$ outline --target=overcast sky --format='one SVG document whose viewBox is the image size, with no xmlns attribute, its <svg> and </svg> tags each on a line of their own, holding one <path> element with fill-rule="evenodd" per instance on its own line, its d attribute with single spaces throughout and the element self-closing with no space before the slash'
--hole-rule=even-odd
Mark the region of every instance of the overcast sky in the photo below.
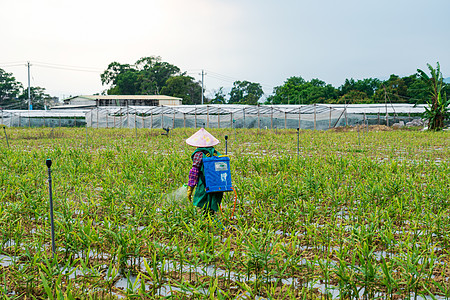
<svg viewBox="0 0 450 300">
<path fill-rule="evenodd" d="M 403 76 L 414 74 L 417 68 L 425 70 L 427 62 L 435 66 L 439 60 L 444 77 L 450 76 L 450 0 L 381 0 L 375 1 L 353 0 L 322 0 L 316 1 L 272 0 L 103 0 L 1 0 L 0 5 L 0 68 L 12 74 L 27 87 L 27 60 L 31 63 L 31 85 L 44 87 L 51 96 L 66 97 L 73 95 L 98 93 L 107 88 L 101 85 L 100 75 L 112 61 L 132 64 L 142 57 L 161 56 L 163 60 L 179 67 L 199 81 L 202 68 L 207 73 L 204 78 L 206 93 L 210 97 L 221 85 L 228 90 L 236 79 L 260 83 L 267 95 L 291 76 L 301 76 L 308 81 L 316 77 L 338 88 L 348 78 L 360 79 L 372 77 L 387 79 L 391 73 Z"/>
</svg>

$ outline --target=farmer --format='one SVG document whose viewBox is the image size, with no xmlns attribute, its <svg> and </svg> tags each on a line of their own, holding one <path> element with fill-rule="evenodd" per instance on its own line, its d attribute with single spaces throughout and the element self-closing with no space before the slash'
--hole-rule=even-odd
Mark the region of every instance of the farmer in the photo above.
<svg viewBox="0 0 450 300">
<path fill-rule="evenodd" d="M 187 193 L 188 199 L 192 202 L 192 194 L 193 196 L 193 204 L 198 207 L 203 209 L 205 215 L 209 214 L 212 215 L 218 210 L 223 196 L 223 192 L 206 193 L 205 186 L 205 179 L 203 163 L 203 158 L 206 157 L 216 156 L 221 155 L 213 147 L 219 143 L 219 140 L 214 137 L 203 128 L 202 128 L 186 140 L 186 143 L 191 146 L 198 147 L 191 156 L 193 163 L 192 167 L 189 173 L 189 177 Z M 193 195 L 195 185 L 196 187 L 194 195 Z"/>
</svg>

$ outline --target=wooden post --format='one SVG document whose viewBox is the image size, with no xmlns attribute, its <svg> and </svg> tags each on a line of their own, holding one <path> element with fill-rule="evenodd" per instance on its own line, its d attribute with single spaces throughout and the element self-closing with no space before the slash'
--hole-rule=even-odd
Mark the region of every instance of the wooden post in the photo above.
<svg viewBox="0 0 450 300">
<path fill-rule="evenodd" d="M 173 120 L 172 129 L 175 128 L 175 116 L 176 118 L 175 110 L 173 110 Z"/>
<path fill-rule="evenodd" d="M 271 131 L 273 128 L 273 107 L 271 107 Z"/>
<path fill-rule="evenodd" d="M 218 128 L 220 128 L 220 119 L 221 113 L 220 115 L 220 110 L 221 109 L 217 108 L 217 114 L 218 124 Z"/>
<path fill-rule="evenodd" d="M 287 113 L 285 110 L 284 124 L 284 128 L 287 129 Z"/>
<path fill-rule="evenodd" d="M 363 129 L 363 133 L 364 131 L 364 127 L 366 127 L 366 114 L 364 111 L 363 119 L 364 117 L 363 121 L 364 125 L 362 129 Z"/>
<path fill-rule="evenodd" d="M 128 101 L 127 104 L 127 128 L 130 128 L 129 119 L 130 119 L 129 114 Z"/>
<path fill-rule="evenodd" d="M 96 118 L 97 124 L 96 128 L 98 129 L 99 123 L 99 118 L 98 117 L 99 113 L 99 109 L 97 106 Z"/>
<path fill-rule="evenodd" d="M 316 103 L 314 103 L 314 130 L 316 130 Z"/>
<path fill-rule="evenodd" d="M 258 106 L 258 131 L 260 128 L 260 107 L 258 104 L 257 108 Z"/>
<path fill-rule="evenodd" d="M 348 126 L 347 113 L 347 109 L 345 106 L 344 110 L 345 118 L 345 126 Z"/>
<path fill-rule="evenodd" d="M 209 128 L 209 105 L 207 105 L 207 126 L 205 127 Z"/>
<path fill-rule="evenodd" d="M 329 119 L 329 130 L 331 127 L 331 121 L 332 109 L 330 106 Z"/>
<path fill-rule="evenodd" d="M 197 128 L 197 115 L 196 110 L 197 112 L 197 108 L 195 105 L 195 111 L 194 109 L 195 117 L 195 128 Z"/>
<path fill-rule="evenodd" d="M 230 113 L 230 128 L 233 128 L 233 113 Z"/>
<path fill-rule="evenodd" d="M 183 127 L 186 128 L 186 113 L 183 113 Z"/>
<path fill-rule="evenodd" d="M 299 107 L 298 116 L 299 117 L 298 120 L 298 127 L 300 131 L 301 128 L 301 107 Z"/>
</svg>

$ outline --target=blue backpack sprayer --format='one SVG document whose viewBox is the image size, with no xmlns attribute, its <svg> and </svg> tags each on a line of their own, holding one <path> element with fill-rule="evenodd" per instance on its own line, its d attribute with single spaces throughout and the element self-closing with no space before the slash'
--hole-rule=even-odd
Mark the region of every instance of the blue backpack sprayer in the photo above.
<svg viewBox="0 0 450 300">
<path fill-rule="evenodd" d="M 225 151 L 226 155 L 218 156 L 205 157 L 203 160 L 204 172 L 205 179 L 206 193 L 219 192 L 227 192 L 234 191 L 235 195 L 234 200 L 234 204 L 230 219 L 233 217 L 236 205 L 237 198 L 237 194 L 235 190 L 232 185 L 230 167 L 230 160 L 227 154 L 227 144 L 228 136 L 225 136 L 225 145 L 226 149 Z"/>
</svg>

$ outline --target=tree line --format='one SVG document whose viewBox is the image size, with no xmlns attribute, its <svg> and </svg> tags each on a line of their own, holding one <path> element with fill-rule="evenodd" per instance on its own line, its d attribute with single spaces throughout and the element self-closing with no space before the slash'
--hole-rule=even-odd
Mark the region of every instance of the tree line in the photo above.
<svg viewBox="0 0 450 300">
<path fill-rule="evenodd" d="M 28 109 L 28 88 L 24 88 L 23 84 L 16 80 L 12 73 L 9 73 L 4 70 L 0 68 L 0 109 Z M 40 87 L 30 87 L 30 96 L 31 102 L 33 109 L 43 109 L 56 101 L 55 97 L 53 97 L 46 93 L 45 88 Z"/>
<path fill-rule="evenodd" d="M 222 87 L 215 91 L 213 97 L 204 97 L 204 103 L 237 104 L 248 104 L 253 105 L 263 102 L 267 104 L 310 104 L 319 103 L 342 104 L 371 103 L 408 103 L 423 104 L 430 100 L 430 90 L 427 82 L 419 71 L 414 74 L 403 77 L 392 74 L 386 81 L 375 78 L 357 79 L 346 79 L 342 85 L 337 88 L 319 79 L 312 79 L 308 81 L 299 76 L 290 77 L 281 85 L 274 88 L 273 93 L 263 99 L 264 94 L 261 84 L 244 80 L 236 80 L 227 94 Z M 110 63 L 107 68 L 100 76 L 101 83 L 108 88 L 101 93 L 111 95 L 152 95 L 159 94 L 182 98 L 184 104 L 200 104 L 202 96 L 201 82 L 196 80 L 178 67 L 162 60 L 159 56 L 142 57 L 133 64 L 125 64 L 117 62 Z M 28 91 L 22 84 L 16 81 L 12 74 L 0 69 L 0 107 L 7 109 L 27 109 Z M 45 92 L 45 88 L 37 87 L 31 87 L 31 97 L 34 109 L 41 109 L 53 98 Z M 443 82 L 442 95 L 449 95 L 450 84 Z"/>
<path fill-rule="evenodd" d="M 393 74 L 386 80 L 370 78 L 360 80 L 348 79 L 341 86 L 337 88 L 319 79 L 314 79 L 307 81 L 300 76 L 290 77 L 281 85 L 274 88 L 272 95 L 266 96 L 265 104 L 302 104 L 325 103 L 341 104 L 356 103 L 426 103 L 430 96 L 428 86 L 421 76 L 419 71 L 414 74 L 403 77 Z M 174 65 L 162 61 L 160 57 L 151 56 L 139 59 L 134 65 L 112 62 L 101 76 L 102 84 L 111 84 L 106 93 L 112 95 L 119 94 L 161 94 L 183 98 L 183 104 L 199 104 L 201 100 L 201 82 L 197 81 Z M 255 104 L 260 103 L 264 94 L 261 84 L 244 80 L 234 82 L 228 95 L 221 86 L 210 99 L 204 97 L 206 103 Z M 444 83 L 443 91 L 448 91 L 450 88 L 449 84 Z"/>
</svg>

